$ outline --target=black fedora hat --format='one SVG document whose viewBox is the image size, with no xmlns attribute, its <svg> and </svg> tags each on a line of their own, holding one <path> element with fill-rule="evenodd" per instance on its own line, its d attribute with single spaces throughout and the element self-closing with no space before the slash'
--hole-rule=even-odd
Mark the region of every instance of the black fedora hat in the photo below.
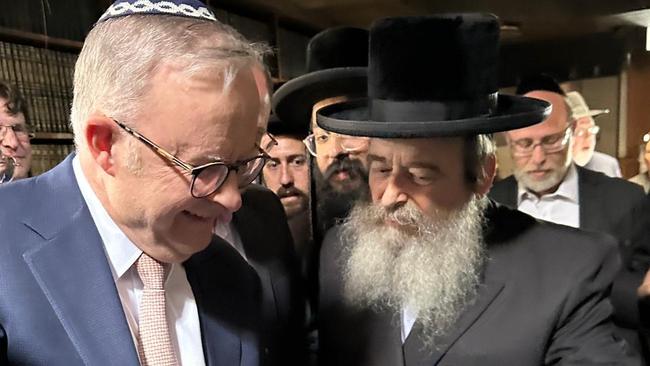
<svg viewBox="0 0 650 366">
<path fill-rule="evenodd" d="M 550 114 L 551 106 L 545 101 L 519 96 L 501 95 L 497 93 L 499 26 L 496 16 L 488 14 L 445 14 L 428 16 L 386 18 L 375 22 L 370 30 L 368 80 L 368 94 L 365 100 L 339 103 L 324 107 L 318 111 L 317 125 L 327 130 L 349 135 L 392 138 L 446 136 L 489 133 L 520 128 L 543 121 Z"/>
<path fill-rule="evenodd" d="M 338 27 L 327 29 L 312 37 L 307 46 L 307 74 L 301 76 L 288 81 L 281 86 L 273 95 L 273 111 L 284 123 L 302 125 L 309 129 L 313 106 L 319 102 L 332 97 L 347 96 L 355 98 L 365 98 L 367 87 L 368 42 L 368 31 L 360 28 L 348 27 Z"/>
<path fill-rule="evenodd" d="M 309 128 L 308 124 L 300 125 L 296 124 L 292 124 L 286 123 L 280 120 L 275 114 L 271 114 L 268 121 L 267 128 L 267 132 L 275 136 L 290 136 L 298 138 L 301 140 L 305 138 L 309 133 Z"/>
</svg>

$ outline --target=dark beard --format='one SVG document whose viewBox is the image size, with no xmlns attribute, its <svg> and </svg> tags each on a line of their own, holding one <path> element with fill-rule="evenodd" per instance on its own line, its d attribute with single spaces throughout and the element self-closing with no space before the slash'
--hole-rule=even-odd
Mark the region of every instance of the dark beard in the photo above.
<svg viewBox="0 0 650 366">
<path fill-rule="evenodd" d="M 324 174 L 322 174 L 315 163 L 312 167 L 312 172 L 315 184 L 316 214 L 317 215 L 316 230 L 320 237 L 330 228 L 346 218 L 357 200 L 367 198 L 369 193 L 368 180 L 367 173 L 359 160 L 346 158 L 341 160 L 337 160 L 329 166 Z M 342 169 L 347 170 L 352 177 L 357 177 L 362 181 L 358 188 L 343 192 L 337 191 L 331 184 L 328 178 L 333 174 Z"/>
</svg>

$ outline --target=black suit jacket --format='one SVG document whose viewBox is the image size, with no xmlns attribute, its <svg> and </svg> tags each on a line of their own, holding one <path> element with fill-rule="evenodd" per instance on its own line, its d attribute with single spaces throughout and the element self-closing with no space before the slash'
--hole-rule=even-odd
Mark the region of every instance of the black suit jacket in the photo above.
<svg viewBox="0 0 650 366">
<path fill-rule="evenodd" d="M 598 364 L 617 365 L 640 364 L 638 356 L 615 336 L 615 328 L 611 322 L 612 307 L 607 297 L 608 291 L 619 266 L 616 244 L 608 237 L 536 220 L 525 214 L 493 203 L 488 210 L 484 236 L 489 257 L 476 301 L 464 310 L 452 331 L 437 343 L 440 347 L 436 350 L 424 348 L 417 323 L 403 345 L 401 344 L 399 314 L 352 308 L 342 300 L 342 257 L 346 243 L 342 241 L 338 227 L 329 232 L 324 242 L 321 260 L 320 327 L 321 365 L 343 366 L 456 365 L 591 365 Z"/>
<path fill-rule="evenodd" d="M 600 173 L 577 166 L 580 213 L 580 228 L 586 230 L 606 233 L 619 237 L 621 247 L 628 247 L 630 243 L 618 234 L 626 229 L 622 226 L 630 227 L 631 222 L 622 222 L 622 220 L 629 211 L 643 199 L 644 195 L 643 189 L 637 185 L 621 179 L 609 177 Z M 501 181 L 496 182 L 489 193 L 490 198 L 517 210 L 517 182 L 514 176 L 510 176 Z"/>
<path fill-rule="evenodd" d="M 306 304 L 299 266 L 283 207 L 276 195 L 268 189 L 258 185 L 251 185 L 242 193 L 242 208 L 233 216 L 233 222 L 241 239 L 247 261 L 254 268 L 260 279 L 262 286 L 262 313 L 264 318 L 265 336 L 264 358 L 267 363 L 274 365 L 301 366 L 305 365 L 306 347 L 305 314 Z"/>
</svg>

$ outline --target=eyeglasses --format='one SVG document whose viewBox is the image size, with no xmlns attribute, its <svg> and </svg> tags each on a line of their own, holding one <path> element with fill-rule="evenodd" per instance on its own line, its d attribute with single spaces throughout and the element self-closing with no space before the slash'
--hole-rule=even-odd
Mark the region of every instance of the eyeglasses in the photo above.
<svg viewBox="0 0 650 366">
<path fill-rule="evenodd" d="M 303 142 L 311 155 L 315 157 L 318 155 L 317 151 L 327 147 L 336 146 L 336 144 L 348 154 L 360 153 L 368 149 L 369 141 L 370 139 L 366 137 L 360 137 L 343 135 L 331 132 L 317 133 L 311 134 L 304 139 Z"/>
<path fill-rule="evenodd" d="M 600 130 L 600 126 L 595 125 L 588 128 L 577 128 L 574 132 L 574 136 L 577 137 L 594 136 L 598 134 Z"/>
<path fill-rule="evenodd" d="M 545 153 L 554 153 L 563 150 L 570 140 L 571 134 L 571 124 L 564 131 L 554 134 L 542 137 L 540 141 L 536 142 L 532 139 L 528 138 L 524 138 L 517 140 L 510 141 L 510 145 L 513 155 L 520 157 L 531 156 L 536 146 L 541 146 Z"/>
<path fill-rule="evenodd" d="M 13 131 L 17 139 L 24 141 L 34 137 L 34 134 L 30 132 L 26 125 L 22 124 L 18 124 L 14 125 L 0 125 L 0 140 L 4 139 L 10 129 Z"/>
<path fill-rule="evenodd" d="M 210 195 L 217 191 L 224 183 L 229 175 L 230 171 L 235 171 L 237 175 L 238 188 L 244 188 L 253 182 L 259 175 L 267 160 L 270 158 L 264 150 L 258 147 L 260 154 L 256 156 L 230 164 L 223 161 L 215 161 L 199 166 L 195 166 L 184 161 L 165 150 L 155 143 L 131 128 L 113 118 L 112 120 L 128 133 L 136 138 L 148 146 L 161 157 L 184 170 L 192 176 L 190 191 L 191 195 L 196 198 L 202 198 Z"/>
</svg>

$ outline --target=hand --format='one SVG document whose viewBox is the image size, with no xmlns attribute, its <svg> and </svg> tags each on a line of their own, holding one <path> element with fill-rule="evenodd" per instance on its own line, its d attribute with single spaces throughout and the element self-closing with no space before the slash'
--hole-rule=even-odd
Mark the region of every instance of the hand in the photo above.
<svg viewBox="0 0 650 366">
<path fill-rule="evenodd" d="M 650 270 L 648 270 L 645 275 L 642 284 L 638 287 L 637 292 L 638 297 L 645 297 L 650 296 Z"/>
</svg>

